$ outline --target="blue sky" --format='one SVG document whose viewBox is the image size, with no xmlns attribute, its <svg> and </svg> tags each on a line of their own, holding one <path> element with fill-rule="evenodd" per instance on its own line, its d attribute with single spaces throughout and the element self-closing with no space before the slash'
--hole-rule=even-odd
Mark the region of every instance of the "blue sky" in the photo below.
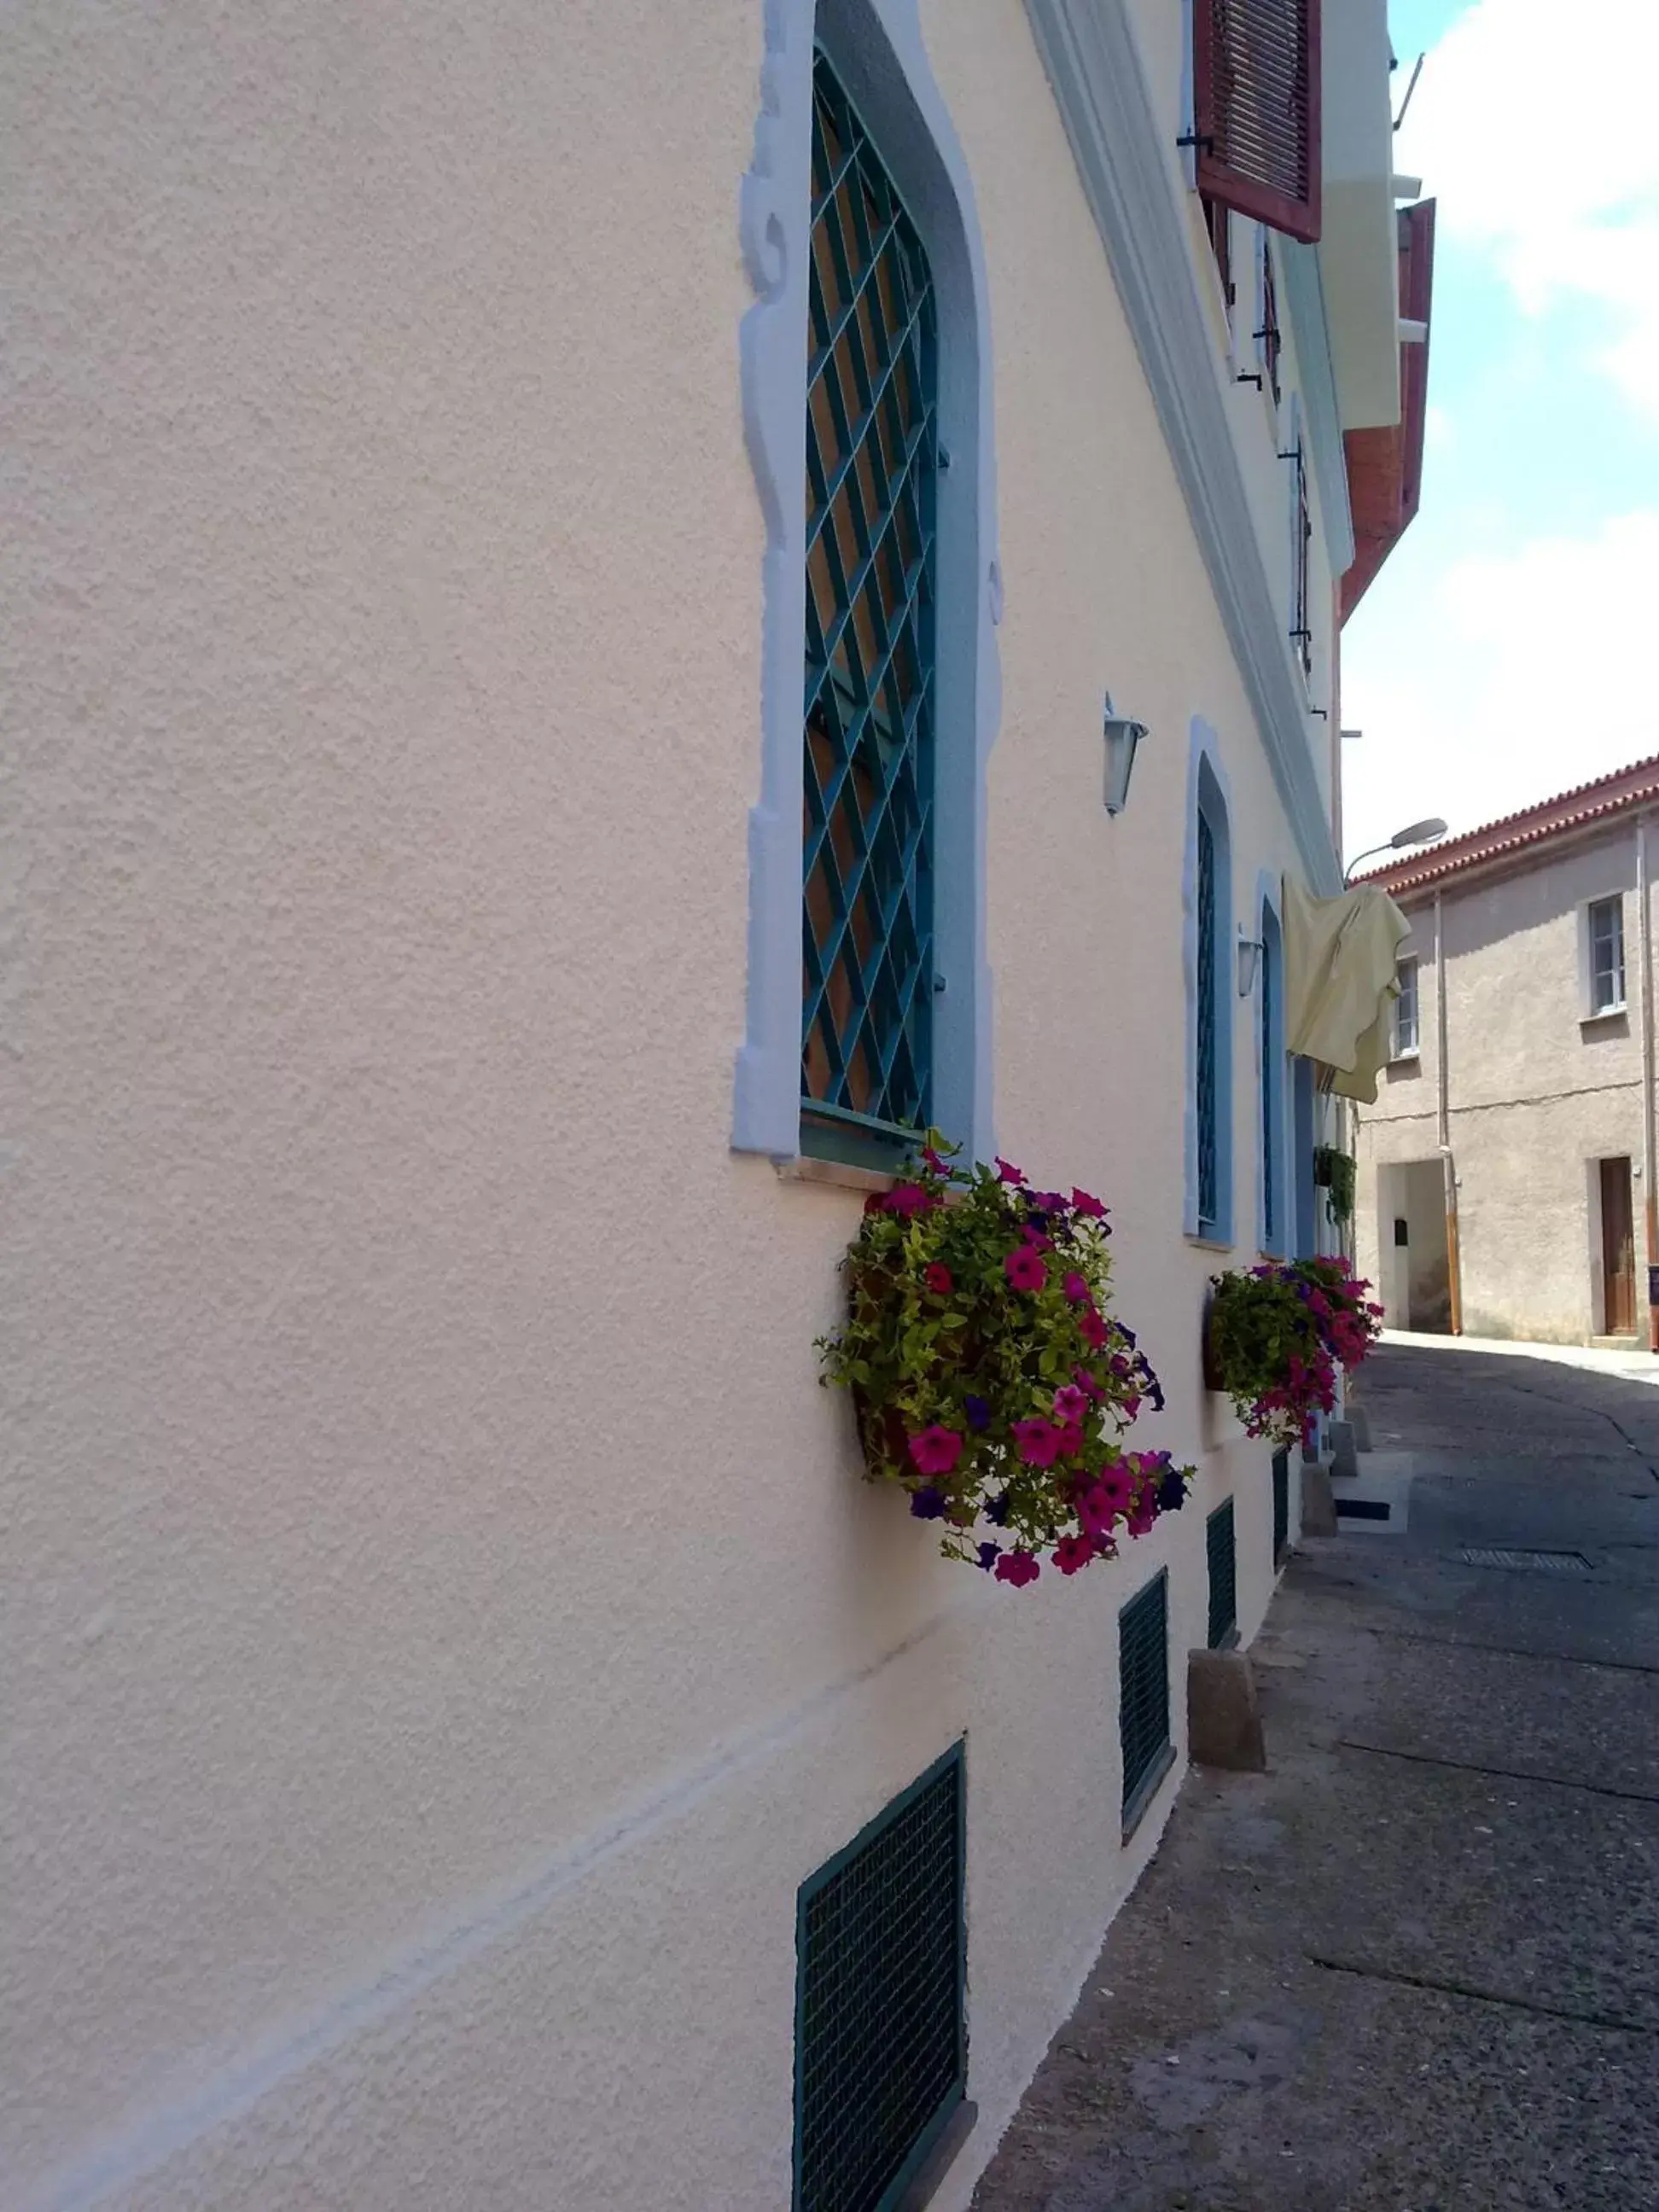
<svg viewBox="0 0 1659 2212">
<path fill-rule="evenodd" d="M 1350 854 L 1429 812 L 1467 829 L 1659 748 L 1659 142 L 1633 125 L 1627 92 L 1659 76 L 1659 0 L 1392 0 L 1397 100 L 1419 51 L 1428 55 L 1396 153 L 1438 205 L 1423 509 L 1345 632 L 1343 721 L 1365 735 L 1345 746 L 1346 842 Z"/>
</svg>

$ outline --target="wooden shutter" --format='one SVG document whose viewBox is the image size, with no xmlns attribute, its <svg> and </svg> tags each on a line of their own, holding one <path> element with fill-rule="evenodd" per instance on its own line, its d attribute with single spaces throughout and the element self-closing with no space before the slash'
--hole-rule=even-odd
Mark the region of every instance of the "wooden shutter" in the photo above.
<svg viewBox="0 0 1659 2212">
<path fill-rule="evenodd" d="M 1317 240 L 1321 229 L 1320 0 L 1194 0 L 1195 130 L 1198 186 L 1202 192 L 1247 216 L 1304 241 Z"/>
</svg>

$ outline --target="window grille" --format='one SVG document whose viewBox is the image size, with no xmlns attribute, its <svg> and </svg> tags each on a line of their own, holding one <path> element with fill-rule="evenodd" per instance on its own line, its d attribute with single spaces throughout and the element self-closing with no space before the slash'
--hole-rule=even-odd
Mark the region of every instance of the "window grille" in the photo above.
<svg viewBox="0 0 1659 2212">
<path fill-rule="evenodd" d="M 1161 1571 L 1120 1613 L 1120 1723 L 1122 1754 L 1124 1817 L 1127 1826 L 1146 1802 L 1170 1763 L 1167 1608 L 1168 1576 Z"/>
<path fill-rule="evenodd" d="M 1217 864 L 1213 833 L 1200 803 L 1197 821 L 1196 1102 L 1198 1162 L 1198 1225 L 1200 1235 L 1215 1235 L 1219 1221 L 1218 1103 L 1217 970 L 1216 949 Z"/>
<path fill-rule="evenodd" d="M 798 1898 L 794 2212 L 889 2212 L 923 2160 L 963 2094 L 966 2070 L 964 1863 L 965 1765 L 960 1744 L 890 1804 L 850 1844 L 804 1883 Z"/>
<path fill-rule="evenodd" d="M 815 62 L 807 447 L 807 574 L 804 827 L 803 1120 L 806 1126 L 839 1123 L 890 1143 L 931 1120 L 933 881 L 934 606 L 937 325 L 928 258 L 879 156 L 826 59 Z"/>
<path fill-rule="evenodd" d="M 1235 1513 L 1231 1498 L 1208 1516 L 1206 1523 L 1206 1551 L 1208 1571 L 1208 1648 L 1223 1648 L 1234 1635 L 1237 1626 L 1237 1578 Z"/>
</svg>

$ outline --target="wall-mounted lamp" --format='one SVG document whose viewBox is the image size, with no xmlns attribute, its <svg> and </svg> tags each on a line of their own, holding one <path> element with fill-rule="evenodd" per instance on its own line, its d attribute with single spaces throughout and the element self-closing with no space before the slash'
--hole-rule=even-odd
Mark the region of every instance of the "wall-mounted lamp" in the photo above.
<svg viewBox="0 0 1659 2212">
<path fill-rule="evenodd" d="M 1103 725 L 1105 763 L 1104 802 L 1109 815 L 1115 816 L 1125 809 L 1139 742 L 1148 734 L 1147 726 L 1131 718 L 1115 714 L 1109 692 L 1104 697 Z"/>
<path fill-rule="evenodd" d="M 1240 937 L 1237 946 L 1237 989 L 1239 997 L 1249 997 L 1254 989 L 1264 948 L 1263 940 Z"/>
</svg>

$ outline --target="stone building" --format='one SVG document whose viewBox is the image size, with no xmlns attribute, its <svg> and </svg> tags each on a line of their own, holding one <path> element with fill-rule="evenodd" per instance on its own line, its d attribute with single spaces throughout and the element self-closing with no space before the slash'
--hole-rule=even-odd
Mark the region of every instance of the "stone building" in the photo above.
<svg viewBox="0 0 1659 2212">
<path fill-rule="evenodd" d="M 9 1592 L 0 1671 L 26 1724 L 9 1753 L 0 2166 L 8 2206 L 136 2212 L 765 2212 L 966 2197 L 1165 1819 L 1185 1766 L 1188 1650 L 1258 1630 L 1297 1510 L 1297 1482 L 1200 1383 L 1207 1277 L 1313 1238 L 1314 1088 L 1284 1052 L 1281 885 L 1336 890 L 1340 618 L 1416 506 L 1432 208 L 1395 175 L 1382 0 L 608 0 L 608 5 L 230 0 L 207 10 L 27 0 L 8 12 L 1 255 L 12 328 L 4 574 L 9 712 L 3 1164 Z M 863 1481 L 849 1408 L 817 1380 L 860 1211 L 925 1125 L 1112 1206 L 1119 1297 L 1168 1395 L 1134 1438 L 1193 1462 L 1195 1493 L 1118 1558 L 1018 1590 L 939 1557 L 933 1529 Z"/>
<path fill-rule="evenodd" d="M 1376 1105 L 1358 1109 L 1356 1249 L 1361 1270 L 1379 1283 L 1389 1326 L 1554 1342 L 1647 1344 L 1650 1323 L 1647 1270 L 1659 1260 L 1653 1248 L 1653 1052 L 1647 873 L 1659 800 L 1659 759 L 1648 759 L 1376 872 L 1413 926 L 1401 953 L 1392 1060 L 1383 1072 Z"/>
</svg>

